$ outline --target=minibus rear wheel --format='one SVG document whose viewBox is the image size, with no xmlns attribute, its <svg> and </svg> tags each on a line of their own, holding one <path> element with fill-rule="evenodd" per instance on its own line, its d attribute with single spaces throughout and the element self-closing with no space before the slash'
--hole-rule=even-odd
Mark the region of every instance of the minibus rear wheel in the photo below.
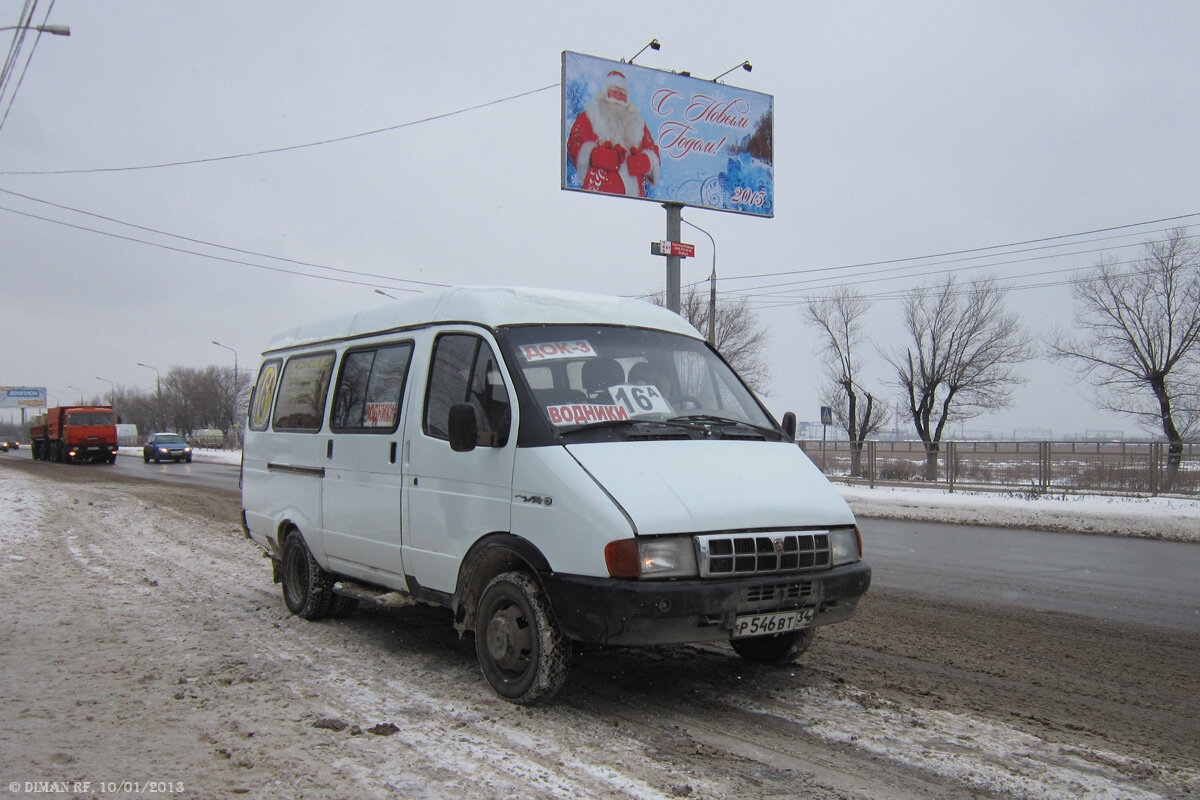
<svg viewBox="0 0 1200 800">
<path fill-rule="evenodd" d="M 319 620 L 327 615 L 333 599 L 332 578 L 313 558 L 300 533 L 294 529 L 285 539 L 282 550 L 282 591 L 286 605 L 293 614 L 309 620 Z"/>
<path fill-rule="evenodd" d="M 571 647 L 554 618 L 542 589 L 532 577 L 523 572 L 506 572 L 493 578 L 482 593 L 475 616 L 475 638 L 477 654 L 485 679 L 501 697 L 516 704 L 531 705 L 550 699 L 563 685 L 568 670 Z"/>
<path fill-rule="evenodd" d="M 808 648 L 814 637 L 815 629 L 811 627 L 804 629 L 781 634 L 734 639 L 730 643 L 734 651 L 744 659 L 758 663 L 781 665 L 791 663 Z"/>
</svg>

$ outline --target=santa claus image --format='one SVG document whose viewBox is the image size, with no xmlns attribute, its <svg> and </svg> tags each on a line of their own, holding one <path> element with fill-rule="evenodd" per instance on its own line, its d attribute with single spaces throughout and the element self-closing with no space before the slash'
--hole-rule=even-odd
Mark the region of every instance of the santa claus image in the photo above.
<svg viewBox="0 0 1200 800">
<path fill-rule="evenodd" d="M 645 198 L 645 183 L 657 184 L 660 166 L 658 148 L 638 109 L 629 102 L 629 83 L 622 72 L 613 70 L 607 74 L 602 89 L 576 118 L 567 141 L 567 153 L 581 178 L 583 190 Z"/>
</svg>

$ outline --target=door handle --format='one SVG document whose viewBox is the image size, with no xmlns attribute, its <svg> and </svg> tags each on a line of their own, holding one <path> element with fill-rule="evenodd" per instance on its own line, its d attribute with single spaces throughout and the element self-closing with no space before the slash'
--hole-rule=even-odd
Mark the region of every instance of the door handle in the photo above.
<svg viewBox="0 0 1200 800">
<path fill-rule="evenodd" d="M 393 441 L 390 443 L 389 460 L 391 464 L 395 464 L 397 455 L 397 443 Z"/>
<path fill-rule="evenodd" d="M 327 441 L 327 446 L 326 453 L 327 459 L 331 459 L 333 454 L 333 448 L 334 444 L 332 438 Z"/>
</svg>

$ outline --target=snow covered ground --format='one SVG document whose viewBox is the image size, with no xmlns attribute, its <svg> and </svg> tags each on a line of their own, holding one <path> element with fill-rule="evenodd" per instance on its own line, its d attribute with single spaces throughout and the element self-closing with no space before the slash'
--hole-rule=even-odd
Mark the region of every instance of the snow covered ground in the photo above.
<svg viewBox="0 0 1200 800">
<path fill-rule="evenodd" d="M 1162 800 L 1164 785 L 1190 793 L 1200 784 L 1196 770 L 1165 765 L 1074 733 L 1031 730 L 941 698 L 946 686 L 914 703 L 815 671 L 746 668 L 717 646 L 594 655 L 558 705 L 532 711 L 512 707 L 489 695 L 472 660 L 437 617 L 415 608 L 391 616 L 367 613 L 345 622 L 313 625 L 287 615 L 257 550 L 240 535 L 229 509 L 171 486 L 63 483 L 3 469 L 0 473 L 0 597 L 10 612 L 0 617 L 4 640 L 21 645 L 0 655 L 0 693 L 7 697 L 0 724 L 5 781 L 146 777 L 179 782 L 182 797 L 272 797 L 571 798 L 654 800 L 686 798 L 975 796 L 977 792 L 1038 800 Z M 947 512 L 1018 524 L 1050 502 L 905 490 L 844 490 L 860 512 Z M 1131 503 L 1146 521 L 1180 514 L 1178 503 Z M 1106 508 L 1102 500 L 1063 504 L 1075 521 Z M 200 453 L 197 458 L 236 461 L 236 455 Z M 1025 712 L 1048 718 L 1053 712 L 1030 704 Z"/>
<path fill-rule="evenodd" d="M 1200 500 L 1178 498 L 1093 495 L 1062 495 L 1027 497 L 1020 493 L 965 492 L 913 487 L 865 487 L 834 484 L 860 518 L 879 518 L 1066 531 L 1200 542 Z"/>
</svg>

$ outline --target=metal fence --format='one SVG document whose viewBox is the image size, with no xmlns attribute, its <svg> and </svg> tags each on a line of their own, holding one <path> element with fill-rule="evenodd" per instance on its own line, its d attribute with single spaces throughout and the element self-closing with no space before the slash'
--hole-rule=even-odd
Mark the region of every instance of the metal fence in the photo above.
<svg viewBox="0 0 1200 800">
<path fill-rule="evenodd" d="M 1167 486 L 1169 452 L 1166 443 L 1152 442 L 949 441 L 939 444 L 937 478 L 926 480 L 926 447 L 919 441 L 867 441 L 859 451 L 848 441 L 805 440 L 798 443 L 827 476 L 848 482 L 875 485 L 911 485 L 1020 491 L 1036 494 L 1083 492 L 1200 495 L 1200 444 L 1185 444 L 1174 482 Z"/>
</svg>

